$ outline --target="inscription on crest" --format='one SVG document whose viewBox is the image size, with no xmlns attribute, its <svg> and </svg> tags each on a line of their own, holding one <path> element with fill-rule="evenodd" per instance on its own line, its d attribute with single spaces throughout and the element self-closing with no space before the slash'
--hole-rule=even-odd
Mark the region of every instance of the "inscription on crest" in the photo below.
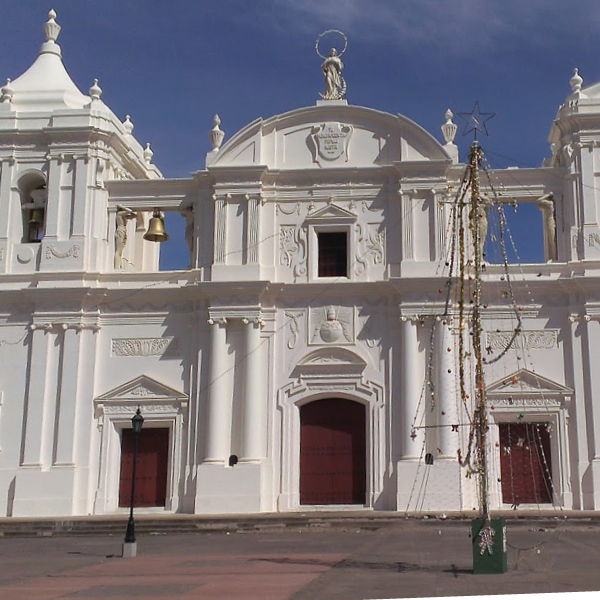
<svg viewBox="0 0 600 600">
<path fill-rule="evenodd" d="M 313 128 L 311 136 L 315 145 L 316 150 L 314 158 L 314 162 L 320 164 L 321 160 L 331 162 L 343 157 L 348 161 L 348 144 L 353 131 L 353 127 L 345 124 L 333 122 L 329 122 Z"/>
</svg>

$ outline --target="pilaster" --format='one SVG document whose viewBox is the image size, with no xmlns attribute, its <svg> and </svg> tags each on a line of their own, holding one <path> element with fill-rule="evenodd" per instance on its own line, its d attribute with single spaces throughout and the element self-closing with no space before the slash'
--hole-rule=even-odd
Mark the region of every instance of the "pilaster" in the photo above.
<svg viewBox="0 0 600 600">
<path fill-rule="evenodd" d="M 46 396 L 56 392 L 48 388 L 48 379 L 51 370 L 48 366 L 49 358 L 53 348 L 55 336 L 50 329 L 33 326 L 30 341 L 31 346 L 27 379 L 29 384 L 26 393 L 26 417 L 25 421 L 22 466 L 34 466 L 41 467 L 43 463 L 42 451 L 44 440 L 44 431 L 47 427 L 47 415 Z"/>
</svg>

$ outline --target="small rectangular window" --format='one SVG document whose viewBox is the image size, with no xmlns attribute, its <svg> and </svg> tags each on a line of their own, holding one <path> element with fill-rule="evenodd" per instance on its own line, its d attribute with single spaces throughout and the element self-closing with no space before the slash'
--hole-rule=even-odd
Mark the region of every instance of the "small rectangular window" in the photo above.
<svg viewBox="0 0 600 600">
<path fill-rule="evenodd" d="M 318 277 L 347 277 L 347 231 L 337 231 L 333 232 L 317 232 L 318 244 Z"/>
</svg>

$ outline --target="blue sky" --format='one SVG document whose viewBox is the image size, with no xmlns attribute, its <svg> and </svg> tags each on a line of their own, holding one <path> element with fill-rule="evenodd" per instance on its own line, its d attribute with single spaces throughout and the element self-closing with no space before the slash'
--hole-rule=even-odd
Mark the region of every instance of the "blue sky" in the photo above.
<svg viewBox="0 0 600 600">
<path fill-rule="evenodd" d="M 185 177 L 204 167 L 204 155 L 210 148 L 208 135 L 214 113 L 219 113 L 227 138 L 257 117 L 266 117 L 315 103 L 323 86 L 319 58 L 313 49 L 318 34 L 327 29 L 342 29 L 350 40 L 344 59 L 349 102 L 408 116 L 440 139 L 445 110 L 469 111 L 477 99 L 483 111 L 495 111 L 497 115 L 489 124 L 490 137 L 481 141 L 491 166 L 538 166 L 549 153 L 547 136 L 557 109 L 570 92 L 569 79 L 577 66 L 587 86 L 600 80 L 600 1 L 586 0 L 570 3 L 553 0 L 272 0 L 152 0 L 54 1 L 26 0 L 3 0 L 0 46 L 0 79 L 17 77 L 34 61 L 43 38 L 42 25 L 50 8 L 56 9 L 62 30 L 59 40 L 68 72 L 85 94 L 95 78 L 99 78 L 104 100 L 121 119 L 130 113 L 139 142 L 152 142 L 154 161 L 167 177 Z M 166 266 L 185 266 L 185 248 L 167 249 Z M 516 233 L 525 229 L 531 215 L 526 210 L 510 218 Z M 539 258 L 539 250 L 524 247 L 520 253 L 523 260 Z M 457 138 L 463 157 L 470 138 Z M 525 243 L 528 236 L 515 235 Z"/>
</svg>

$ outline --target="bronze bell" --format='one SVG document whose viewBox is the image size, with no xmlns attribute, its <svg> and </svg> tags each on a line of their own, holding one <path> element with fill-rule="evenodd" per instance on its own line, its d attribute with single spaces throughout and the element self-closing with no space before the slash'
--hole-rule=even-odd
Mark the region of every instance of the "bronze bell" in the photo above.
<svg viewBox="0 0 600 600">
<path fill-rule="evenodd" d="M 30 213 L 30 217 L 28 223 L 30 225 L 39 226 L 43 225 L 44 221 L 44 208 L 33 208 Z"/>
<path fill-rule="evenodd" d="M 154 210 L 152 218 L 150 220 L 147 232 L 144 234 L 143 238 L 148 241 L 157 242 L 161 243 L 167 241 L 169 237 L 166 232 L 164 220 L 164 217 L 159 210 Z"/>
</svg>

